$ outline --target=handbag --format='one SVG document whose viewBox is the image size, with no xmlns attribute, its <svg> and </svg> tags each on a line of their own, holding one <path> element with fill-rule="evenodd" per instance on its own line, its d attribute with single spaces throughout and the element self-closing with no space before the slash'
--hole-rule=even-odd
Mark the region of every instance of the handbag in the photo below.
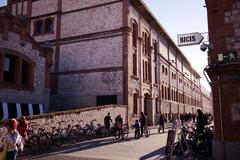
<svg viewBox="0 0 240 160">
<path fill-rule="evenodd" d="M 122 123 L 121 123 L 117 121 L 116 126 L 117 124 L 117 128 L 122 128 Z"/>
<path fill-rule="evenodd" d="M 0 142 L 0 160 L 5 160 L 7 155 L 8 145 L 8 144 L 4 142 Z"/>
</svg>

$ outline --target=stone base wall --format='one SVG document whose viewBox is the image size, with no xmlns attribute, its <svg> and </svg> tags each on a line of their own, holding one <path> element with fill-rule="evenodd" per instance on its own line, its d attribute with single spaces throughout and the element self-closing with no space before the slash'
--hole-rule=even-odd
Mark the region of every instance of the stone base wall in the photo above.
<svg viewBox="0 0 240 160">
<path fill-rule="evenodd" d="M 88 108 L 71 110 L 51 113 L 27 117 L 27 119 L 31 125 L 31 123 L 36 123 L 42 125 L 51 131 L 51 127 L 56 126 L 57 126 L 57 122 L 64 121 L 71 123 L 72 125 L 79 124 L 80 121 L 84 121 L 80 123 L 82 124 L 81 125 L 89 124 L 91 120 L 96 120 L 95 124 L 99 124 L 97 123 L 103 124 L 104 120 L 104 118 L 107 114 L 109 112 L 114 123 L 116 116 L 120 114 L 121 115 L 123 119 L 123 123 L 127 123 L 127 106 L 121 105 L 107 105 L 105 106 L 92 107 Z M 1 120 L 0 123 L 1 125 Z"/>
</svg>

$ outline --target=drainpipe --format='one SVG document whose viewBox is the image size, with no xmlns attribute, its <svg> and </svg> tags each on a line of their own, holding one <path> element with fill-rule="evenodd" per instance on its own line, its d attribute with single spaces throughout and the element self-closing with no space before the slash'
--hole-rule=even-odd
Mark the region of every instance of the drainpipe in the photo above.
<svg viewBox="0 0 240 160">
<path fill-rule="evenodd" d="M 217 78 L 218 86 L 218 92 L 219 104 L 220 118 L 221 135 L 221 141 L 223 148 L 223 160 L 225 160 L 225 147 L 224 136 L 224 132 L 223 134 L 224 130 L 223 125 L 222 108 L 222 104 L 221 95 L 220 80 L 220 76 L 218 74 Z"/>
<path fill-rule="evenodd" d="M 217 85 L 218 91 L 219 107 L 219 112 L 220 120 L 221 136 L 221 141 L 223 148 L 222 147 L 223 151 L 223 160 L 227 159 L 225 157 L 226 150 L 225 152 L 225 149 L 224 134 L 223 130 L 224 131 L 223 119 L 222 114 L 222 105 L 221 94 L 221 90 L 220 86 L 221 88 L 220 80 L 220 76 L 218 73 L 217 78 Z M 206 70 L 210 68 L 209 64 L 208 66 L 207 66 L 204 68 L 203 73 L 209 84 L 211 86 L 210 78 L 207 76 L 206 71 Z"/>
</svg>

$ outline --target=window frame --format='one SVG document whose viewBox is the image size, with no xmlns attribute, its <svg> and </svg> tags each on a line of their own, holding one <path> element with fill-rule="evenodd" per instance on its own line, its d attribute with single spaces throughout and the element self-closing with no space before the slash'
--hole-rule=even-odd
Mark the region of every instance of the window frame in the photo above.
<svg viewBox="0 0 240 160">
<path fill-rule="evenodd" d="M 33 22 L 33 36 L 43 35 L 48 34 L 53 34 L 54 32 L 54 28 L 55 24 L 54 23 L 55 17 L 48 17 L 44 19 L 39 19 Z M 52 26 L 53 25 L 51 30 L 47 31 L 46 28 L 46 24 L 47 26 L 46 22 L 49 20 L 53 21 L 52 22 Z M 42 24 L 43 25 L 39 28 L 41 28 L 41 32 L 40 33 L 36 32 L 37 24 L 37 22 L 41 22 Z"/>
<path fill-rule="evenodd" d="M 0 57 L 1 61 L 0 66 L 0 84 L 1 88 L 14 89 L 22 90 L 26 90 L 33 91 L 34 89 L 34 71 L 35 63 L 30 59 L 21 53 L 14 50 L 2 48 L 0 48 Z M 15 57 L 16 64 L 14 68 L 15 72 L 15 78 L 14 82 L 8 82 L 4 81 L 4 60 L 6 56 L 6 55 L 10 55 L 14 57 Z M 23 61 L 25 61 L 29 66 L 29 68 L 30 74 L 27 75 L 27 79 L 29 79 L 29 84 L 26 85 L 22 84 L 22 69 Z"/>
</svg>

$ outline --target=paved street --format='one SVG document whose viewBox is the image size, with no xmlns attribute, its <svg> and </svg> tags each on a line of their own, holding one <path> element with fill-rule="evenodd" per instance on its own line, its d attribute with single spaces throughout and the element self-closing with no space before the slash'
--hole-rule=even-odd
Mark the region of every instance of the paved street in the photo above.
<svg viewBox="0 0 240 160">
<path fill-rule="evenodd" d="M 143 137 L 143 138 L 137 140 L 133 138 L 133 134 L 130 134 L 128 140 L 117 140 L 112 137 L 108 138 L 92 140 L 83 142 L 68 146 L 63 147 L 57 151 L 33 156 L 25 156 L 18 159 L 22 159 L 47 160 L 56 160 L 54 159 L 63 160 L 100 160 L 98 159 L 105 160 L 136 160 L 138 159 L 143 160 L 147 159 L 149 160 L 158 159 L 162 159 L 164 156 L 164 150 L 165 150 L 164 146 L 166 145 L 167 133 L 161 134 L 157 133 L 157 129 L 151 129 L 151 136 L 147 138 Z"/>
</svg>

